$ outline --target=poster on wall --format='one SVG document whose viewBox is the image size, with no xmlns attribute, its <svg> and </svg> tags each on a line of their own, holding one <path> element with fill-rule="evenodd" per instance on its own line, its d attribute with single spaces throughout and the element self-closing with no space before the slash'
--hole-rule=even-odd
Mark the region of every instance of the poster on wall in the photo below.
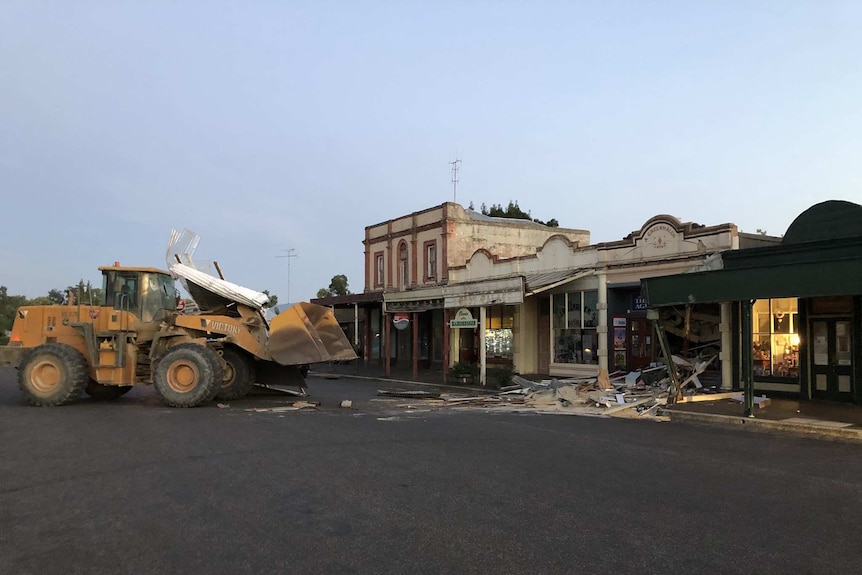
<svg viewBox="0 0 862 575">
<path fill-rule="evenodd" d="M 626 329 L 617 327 L 613 331 L 613 346 L 614 350 L 625 349 Z"/>
<path fill-rule="evenodd" d="M 622 371 L 626 371 L 626 365 L 627 361 L 626 354 L 625 350 L 614 350 L 614 365 L 616 370 Z"/>
</svg>

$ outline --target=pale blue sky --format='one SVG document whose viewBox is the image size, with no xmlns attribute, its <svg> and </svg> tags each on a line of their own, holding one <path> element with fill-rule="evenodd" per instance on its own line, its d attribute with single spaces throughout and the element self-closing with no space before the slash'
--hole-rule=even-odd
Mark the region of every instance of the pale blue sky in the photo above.
<svg viewBox="0 0 862 575">
<path fill-rule="evenodd" d="M 594 242 L 620 239 L 660 212 L 707 225 L 734 222 L 744 231 L 780 234 L 808 206 L 828 198 L 862 202 L 862 2 L 815 1 L 617 2 L 334 1 L 160 2 L 6 0 L 0 4 L 0 182 L 3 222 L 0 234 L 0 285 L 33 298 L 83 278 L 98 282 L 97 266 L 114 262 L 162 267 L 169 230 L 187 227 L 202 235 L 197 257 L 218 260 L 230 281 L 287 298 L 287 260 L 274 257 L 292 247 L 290 293 L 293 300 L 310 298 L 336 274 L 346 273 L 353 291 L 363 291 L 363 227 L 453 199 L 448 162 L 462 159 L 457 200 L 464 205 L 517 202 L 536 217 L 591 231 Z"/>
</svg>

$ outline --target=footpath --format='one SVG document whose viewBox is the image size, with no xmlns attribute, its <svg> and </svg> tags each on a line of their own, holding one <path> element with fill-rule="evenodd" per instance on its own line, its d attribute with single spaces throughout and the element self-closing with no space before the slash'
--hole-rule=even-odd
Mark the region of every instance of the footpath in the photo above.
<svg viewBox="0 0 862 575">
<path fill-rule="evenodd" d="M 736 428 L 754 431 L 799 435 L 824 439 L 862 442 L 862 406 L 820 401 L 806 401 L 779 397 L 758 398 L 753 416 L 745 417 L 743 404 L 739 401 L 727 398 L 727 394 L 716 394 L 716 400 L 700 397 L 701 401 L 656 406 L 650 415 L 657 416 L 662 420 Z M 350 364 L 321 364 L 312 369 L 311 375 L 323 377 L 347 377 L 379 381 L 391 389 L 403 386 L 443 390 L 450 392 L 481 397 L 499 395 L 499 390 L 473 386 L 444 384 L 442 371 L 422 370 L 414 377 L 412 370 L 392 369 L 388 378 L 380 367 Z M 523 379 L 535 381 L 548 380 L 548 376 L 534 375 L 522 375 Z M 586 415 L 601 415 L 601 411 L 585 407 L 581 411 Z M 579 409 L 569 409 L 565 413 L 576 416 Z M 554 413 L 543 409 L 541 413 Z"/>
</svg>

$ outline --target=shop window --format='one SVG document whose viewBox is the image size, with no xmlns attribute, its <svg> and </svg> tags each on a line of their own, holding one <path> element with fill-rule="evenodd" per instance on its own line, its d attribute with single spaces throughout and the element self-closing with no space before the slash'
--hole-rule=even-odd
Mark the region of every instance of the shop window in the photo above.
<svg viewBox="0 0 862 575">
<path fill-rule="evenodd" d="M 798 354 L 799 350 L 798 300 L 794 298 L 756 300 L 753 306 L 753 345 L 754 375 L 762 377 L 798 378 L 799 374 Z"/>
<path fill-rule="evenodd" d="M 554 335 L 554 363 L 591 364 L 598 364 L 598 343 L 596 326 L 598 325 L 597 308 L 598 295 L 597 291 L 580 291 L 552 295 L 552 331 Z"/>
<path fill-rule="evenodd" d="M 514 306 L 494 306 L 487 309 L 485 324 L 485 337 L 486 357 L 490 360 L 500 360 L 509 361 L 513 360 L 514 342 Z"/>
</svg>

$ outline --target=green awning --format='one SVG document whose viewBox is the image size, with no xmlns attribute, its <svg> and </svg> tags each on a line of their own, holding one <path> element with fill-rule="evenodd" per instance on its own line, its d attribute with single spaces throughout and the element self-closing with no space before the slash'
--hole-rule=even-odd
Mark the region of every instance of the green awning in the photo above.
<svg viewBox="0 0 862 575">
<path fill-rule="evenodd" d="M 785 297 L 818 297 L 862 294 L 862 252 L 856 258 L 827 261 L 809 261 L 803 263 L 720 270 L 682 274 L 645 279 L 641 283 L 641 291 L 649 307 L 657 307 L 698 303 L 711 303 Z"/>
</svg>

